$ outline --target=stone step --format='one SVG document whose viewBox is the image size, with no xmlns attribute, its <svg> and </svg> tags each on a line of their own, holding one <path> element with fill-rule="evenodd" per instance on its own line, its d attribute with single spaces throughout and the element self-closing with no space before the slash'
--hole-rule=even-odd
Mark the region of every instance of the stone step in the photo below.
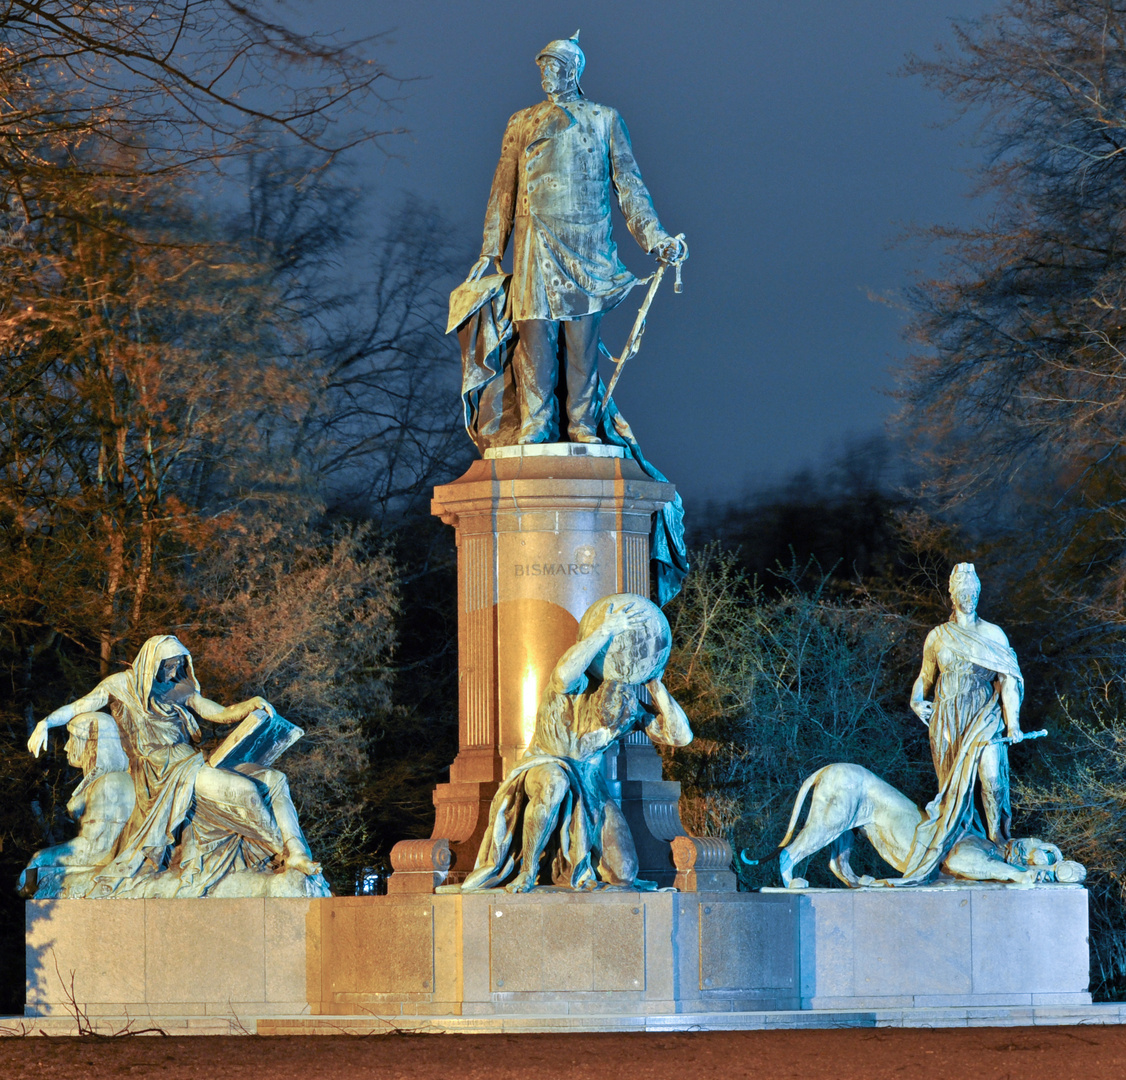
<svg viewBox="0 0 1126 1080">
<path fill-rule="evenodd" d="M 106 1036 L 157 1028 L 166 1035 L 375 1035 L 394 1032 L 469 1034 L 580 1032 L 647 1032 L 894 1027 L 908 1028 L 1058 1026 L 1126 1023 L 1126 1003 L 1112 1002 L 1080 1006 L 978 1007 L 853 1010 L 791 1010 L 715 1013 L 676 1013 L 642 1016 L 606 1015 L 531 1016 L 521 1015 L 407 1017 L 362 1015 L 348 1016 L 223 1016 L 97 1017 L 80 1029 L 74 1017 L 0 1017 L 0 1036 L 72 1036 L 95 1031 Z"/>
</svg>

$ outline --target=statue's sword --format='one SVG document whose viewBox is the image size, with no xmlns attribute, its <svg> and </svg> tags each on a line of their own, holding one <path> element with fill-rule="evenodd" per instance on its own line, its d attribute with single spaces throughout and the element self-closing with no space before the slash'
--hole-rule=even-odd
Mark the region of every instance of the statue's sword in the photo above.
<svg viewBox="0 0 1126 1080">
<path fill-rule="evenodd" d="M 674 291 L 678 293 L 682 292 L 681 275 L 681 266 L 687 255 L 687 246 L 685 242 L 684 234 L 678 234 L 676 238 L 684 247 L 685 255 L 674 262 L 661 261 L 657 270 L 648 278 L 649 288 L 636 317 L 629 336 L 619 357 L 614 359 L 615 370 L 606 389 L 603 405 L 603 414 L 608 408 L 612 393 L 627 361 L 637 354 L 645 327 L 646 317 L 661 281 L 670 264 L 675 267 L 675 280 Z"/>
<path fill-rule="evenodd" d="M 1023 733 L 1023 737 L 1022 741 L 1027 741 L 1043 737 L 1048 735 L 1047 728 L 1035 731 Z M 996 738 L 991 740 L 991 744 L 1012 744 L 1014 739 L 1010 736 Z"/>
</svg>

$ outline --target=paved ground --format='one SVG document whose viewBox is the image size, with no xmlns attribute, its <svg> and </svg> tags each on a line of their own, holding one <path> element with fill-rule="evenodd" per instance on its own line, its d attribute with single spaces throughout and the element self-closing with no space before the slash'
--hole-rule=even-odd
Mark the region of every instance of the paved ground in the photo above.
<svg viewBox="0 0 1126 1080">
<path fill-rule="evenodd" d="M 128 1077 L 206 1078 L 210 1080 L 351 1080 L 422 1080 L 504 1080 L 529 1077 L 653 1080 L 812 1078 L 819 1080 L 939 1080 L 1019 1080 L 1121 1080 L 1126 1074 L 1126 1026 L 1056 1027 L 1020 1028 L 894 1029 L 722 1032 L 671 1034 L 465 1035 L 348 1037 L 244 1037 L 12 1038 L 0 1040 L 0 1076 L 7 1080 L 104 1080 Z"/>
</svg>

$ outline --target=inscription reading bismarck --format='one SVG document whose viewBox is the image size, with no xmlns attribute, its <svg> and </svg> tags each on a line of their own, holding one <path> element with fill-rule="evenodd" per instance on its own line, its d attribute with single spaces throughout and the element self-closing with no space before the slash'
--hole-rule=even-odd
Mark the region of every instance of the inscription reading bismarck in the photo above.
<svg viewBox="0 0 1126 1080">
<path fill-rule="evenodd" d="M 591 576 L 599 576 L 598 565 L 589 563 L 532 563 L 530 564 L 514 564 L 514 576 Z"/>
</svg>

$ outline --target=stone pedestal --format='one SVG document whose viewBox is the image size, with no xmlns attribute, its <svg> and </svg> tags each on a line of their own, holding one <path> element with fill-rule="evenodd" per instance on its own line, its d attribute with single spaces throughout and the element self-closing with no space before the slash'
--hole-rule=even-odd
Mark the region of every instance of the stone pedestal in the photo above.
<svg viewBox="0 0 1126 1080">
<path fill-rule="evenodd" d="M 435 488 L 432 511 L 457 530 L 459 638 L 459 752 L 446 783 L 435 789 L 435 838 L 448 838 L 455 859 L 450 880 L 459 880 L 473 867 L 495 789 L 530 741 L 541 692 L 559 656 L 576 641 L 578 621 L 589 606 L 603 596 L 624 591 L 650 596 L 649 539 L 653 514 L 674 497 L 673 485 L 653 481 L 619 447 L 564 443 L 491 449 L 457 481 Z M 661 781 L 659 755 L 643 737 L 606 764 L 613 792 L 618 784 L 642 862 L 643 878 L 659 870 L 664 884 L 671 884 L 673 873 L 668 841 L 683 833 L 675 808 L 680 786 Z M 650 819 L 656 831 L 646 834 Z"/>
<path fill-rule="evenodd" d="M 721 1027 L 717 1015 L 768 1010 L 830 1010 L 812 1024 L 873 1023 L 899 1009 L 898 1023 L 967 1022 L 967 1013 L 986 1023 L 1035 1023 L 1037 1010 L 1088 1007 L 1087 893 L 1081 886 L 1020 887 L 968 885 L 948 888 L 663 893 L 538 890 L 530 894 L 415 894 L 317 899 L 60 900 L 27 902 L 27 1017 L 64 1019 L 78 1005 L 89 1018 L 158 1026 L 171 1017 L 202 1025 L 210 1017 L 234 1017 L 252 1032 L 268 1016 L 321 1017 L 326 1022 L 304 1031 L 333 1032 L 332 1017 L 362 1018 L 371 1030 L 388 1030 L 385 1018 L 632 1017 L 696 1015 L 704 1026 Z M 938 1014 L 962 1009 L 953 1022 Z"/>
</svg>

